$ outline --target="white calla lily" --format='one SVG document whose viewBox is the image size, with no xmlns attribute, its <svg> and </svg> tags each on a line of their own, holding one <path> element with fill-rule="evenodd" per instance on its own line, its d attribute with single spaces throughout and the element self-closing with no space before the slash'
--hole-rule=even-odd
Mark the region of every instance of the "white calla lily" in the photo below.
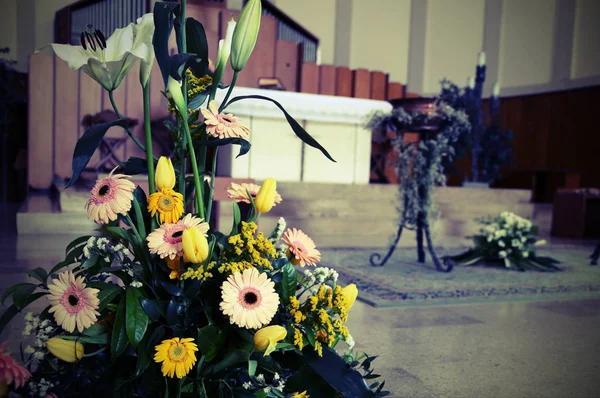
<svg viewBox="0 0 600 398">
<path fill-rule="evenodd" d="M 140 72 L 140 81 L 143 73 L 146 83 L 154 60 L 154 51 L 152 45 L 152 38 L 154 31 L 154 24 L 152 14 L 147 14 L 138 19 L 138 24 L 130 24 L 124 28 L 116 29 L 108 39 L 104 40 L 102 33 L 98 31 L 82 33 L 81 39 L 82 45 L 78 46 L 54 43 L 50 45 L 55 54 L 60 58 L 68 62 L 70 68 L 77 70 L 81 69 L 100 84 L 104 88 L 109 91 L 116 89 L 122 81 L 124 77 L 138 59 L 142 61 L 143 72 Z"/>
</svg>

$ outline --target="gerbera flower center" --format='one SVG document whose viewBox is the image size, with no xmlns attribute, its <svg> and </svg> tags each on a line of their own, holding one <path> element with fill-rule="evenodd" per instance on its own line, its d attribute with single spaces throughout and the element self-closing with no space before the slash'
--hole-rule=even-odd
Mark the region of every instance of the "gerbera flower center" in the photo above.
<svg viewBox="0 0 600 398">
<path fill-rule="evenodd" d="M 183 232 L 184 231 L 178 231 L 176 232 L 171 235 L 173 239 L 174 238 L 178 238 L 182 236 Z"/>
<path fill-rule="evenodd" d="M 294 251 L 301 253 L 302 253 L 306 252 L 306 248 L 305 248 L 304 244 L 298 241 L 294 241 L 293 243 Z"/>
<path fill-rule="evenodd" d="M 251 304 L 255 304 L 258 300 L 258 298 L 255 293 L 251 292 L 249 292 L 245 294 L 244 299 L 246 303 Z"/>
<path fill-rule="evenodd" d="M 158 207 L 161 212 L 168 212 L 172 211 L 175 206 L 175 205 L 174 201 L 172 197 L 167 195 L 163 195 L 159 198 L 158 203 Z"/>
<path fill-rule="evenodd" d="M 235 123 L 235 121 L 234 117 L 222 114 L 220 116 L 220 120 L 222 123 L 230 125 Z"/>
<path fill-rule="evenodd" d="M 69 295 L 68 297 L 68 301 L 69 305 L 73 306 L 77 306 L 79 302 L 79 298 L 77 296 L 73 295 Z"/>
<path fill-rule="evenodd" d="M 178 343 L 174 343 L 169 349 L 168 354 L 169 359 L 173 361 L 182 361 L 186 356 L 186 350 L 184 346 Z"/>
<path fill-rule="evenodd" d="M 239 295 L 239 300 L 241 305 L 247 309 L 253 309 L 260 306 L 262 300 L 262 296 L 258 290 L 254 288 L 246 288 L 241 291 Z"/>
<path fill-rule="evenodd" d="M 108 185 L 104 185 L 99 189 L 98 194 L 101 196 L 103 196 L 109 193 L 110 189 L 110 186 Z"/>
</svg>

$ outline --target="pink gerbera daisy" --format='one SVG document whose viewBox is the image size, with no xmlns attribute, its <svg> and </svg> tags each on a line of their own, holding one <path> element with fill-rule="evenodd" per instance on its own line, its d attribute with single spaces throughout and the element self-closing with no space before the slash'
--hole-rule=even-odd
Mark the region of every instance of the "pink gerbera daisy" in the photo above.
<svg viewBox="0 0 600 398">
<path fill-rule="evenodd" d="M 250 130 L 248 127 L 242 124 L 240 119 L 232 114 L 219 113 L 217 103 L 214 101 L 210 101 L 209 104 L 208 109 L 204 108 L 200 109 L 205 121 L 207 133 L 220 139 L 227 138 L 239 137 L 247 140 Z"/>
<path fill-rule="evenodd" d="M 48 312 L 54 313 L 55 322 L 68 332 L 72 332 L 77 328 L 81 332 L 95 323 L 99 314 L 97 310 L 99 306 L 99 300 L 97 296 L 99 289 L 87 288 L 83 276 L 75 277 L 70 270 L 59 274 L 58 279 L 54 279 L 48 286 L 50 293 L 48 299 L 52 306 Z"/>
<path fill-rule="evenodd" d="M 241 327 L 256 329 L 268 324 L 277 311 L 279 303 L 279 297 L 274 288 L 274 282 L 269 279 L 265 273 L 261 273 L 255 268 L 244 269 L 243 273 L 237 272 L 232 274 L 228 278 L 222 285 L 222 301 L 220 307 L 224 314 L 230 316 L 230 324 L 234 323 Z"/>
<path fill-rule="evenodd" d="M 320 259 L 320 253 L 316 248 L 314 241 L 303 232 L 294 228 L 291 228 L 286 231 L 283 236 L 284 242 L 289 246 L 288 255 L 292 256 L 291 262 L 294 264 L 299 264 L 302 268 L 306 265 L 315 265 Z"/>
<path fill-rule="evenodd" d="M 135 184 L 128 180 L 129 176 L 122 174 L 113 174 L 116 168 L 111 171 L 109 176 L 97 181 L 91 191 L 89 200 L 86 205 L 88 218 L 99 224 L 104 224 L 116 220 L 119 214 L 126 215 L 131 208 L 133 197 L 133 192 L 135 189 Z"/>
<path fill-rule="evenodd" d="M 6 342 L 0 344 L 0 381 L 8 385 L 14 382 L 14 389 L 18 389 L 24 386 L 26 380 L 31 377 L 30 372 L 15 361 L 6 350 Z"/>
<path fill-rule="evenodd" d="M 254 200 L 260 189 L 259 185 L 251 183 L 245 183 L 239 184 L 232 182 L 227 190 L 228 197 L 236 202 L 240 202 L 251 203 L 248 194 L 249 192 Z M 279 193 L 275 192 L 275 205 L 282 202 L 282 198 Z"/>
<path fill-rule="evenodd" d="M 206 236 L 209 229 L 209 224 L 203 221 L 203 219 L 195 217 L 190 214 L 188 214 L 175 224 L 169 223 L 165 223 L 156 229 L 147 236 L 148 246 L 150 253 L 159 255 L 161 259 L 167 257 L 172 260 L 177 256 L 183 256 L 182 234 L 184 230 L 190 227 L 196 227 L 200 232 Z"/>
</svg>

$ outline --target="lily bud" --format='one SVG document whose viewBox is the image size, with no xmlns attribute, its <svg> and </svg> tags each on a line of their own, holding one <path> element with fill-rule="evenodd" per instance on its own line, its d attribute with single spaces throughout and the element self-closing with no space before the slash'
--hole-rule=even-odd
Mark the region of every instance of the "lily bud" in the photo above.
<svg viewBox="0 0 600 398">
<path fill-rule="evenodd" d="M 247 62 L 255 46 L 257 39 L 260 25 L 262 9 L 261 0 L 249 0 L 244 7 L 242 11 L 234 33 L 231 50 L 231 65 L 233 70 L 237 72 L 241 71 Z"/>
<path fill-rule="evenodd" d="M 355 284 L 350 284 L 348 285 L 342 289 L 342 293 L 346 299 L 347 305 L 347 310 L 350 311 L 355 301 L 358 294 L 358 290 Z"/>
<path fill-rule="evenodd" d="M 155 176 L 155 183 L 157 190 L 169 189 L 173 189 L 176 182 L 176 178 L 174 169 L 170 158 L 165 157 L 161 156 L 158 161 Z"/>
<path fill-rule="evenodd" d="M 225 39 L 219 41 L 219 47 L 217 57 L 217 62 L 215 70 L 213 77 L 213 84 L 218 84 L 221 80 L 231 52 L 231 48 L 232 40 L 236 25 L 236 23 L 233 19 L 227 23 L 228 25 Z"/>
<path fill-rule="evenodd" d="M 277 343 L 285 338 L 287 334 L 287 330 L 283 327 L 278 325 L 271 325 L 263 328 L 257 331 L 254 336 L 254 342 L 255 348 L 259 351 L 264 351 L 264 356 L 268 355 L 275 350 Z"/>
<path fill-rule="evenodd" d="M 60 359 L 66 362 L 72 363 L 76 362 L 82 358 L 84 354 L 84 348 L 82 344 L 76 341 L 71 340 L 67 340 L 57 337 L 55 337 L 50 339 L 46 342 L 46 346 L 51 354 Z"/>
<path fill-rule="evenodd" d="M 201 263 L 208 257 L 209 251 L 209 246 L 206 237 L 195 227 L 191 227 L 184 230 L 182 237 L 182 242 L 185 262 L 194 263 Z"/>
<path fill-rule="evenodd" d="M 181 89 L 181 83 L 169 76 L 167 86 L 167 90 L 174 102 L 174 103 L 182 117 L 187 118 L 187 112 L 183 95 Z"/>
<path fill-rule="evenodd" d="M 276 181 L 272 178 L 267 178 L 263 183 L 260 188 L 258 192 L 254 201 L 256 209 L 261 213 L 265 213 L 269 211 L 273 207 L 275 199 L 276 191 Z"/>
</svg>

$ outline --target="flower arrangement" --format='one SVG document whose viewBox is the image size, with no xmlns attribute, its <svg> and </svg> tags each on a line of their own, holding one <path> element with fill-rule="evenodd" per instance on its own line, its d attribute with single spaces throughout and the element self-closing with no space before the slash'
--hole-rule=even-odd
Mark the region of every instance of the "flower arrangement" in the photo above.
<svg viewBox="0 0 600 398">
<path fill-rule="evenodd" d="M 477 220 L 482 226 L 478 234 L 472 237 L 475 247 L 459 255 L 448 257 L 450 259 L 464 265 L 472 265 L 480 263 L 488 264 L 500 262 L 507 268 L 513 268 L 521 271 L 530 270 L 547 271 L 545 272 L 562 271 L 557 265 L 558 261 L 549 257 L 542 257 L 537 255 L 537 247 L 546 243 L 544 240 L 539 240 L 535 237 L 538 229 L 528 220 L 510 212 L 505 211 L 494 217 L 489 217 Z"/>
<path fill-rule="evenodd" d="M 261 13 L 261 0 L 248 0 L 238 22 L 230 21 L 225 39 L 220 42 L 215 71 L 208 68 L 208 49 L 202 24 L 185 16 L 185 2 L 157 2 L 153 11 L 106 39 L 100 31 L 91 29 L 81 34 L 81 46 L 52 44 L 53 51 L 75 69 L 83 69 L 108 91 L 110 99 L 126 73 L 139 60 L 144 113 L 145 144 L 130 136 L 146 154 L 146 159 L 130 159 L 122 165 L 131 173 L 112 172 L 95 183 L 86 206 L 88 217 L 98 225 L 98 236 L 80 236 L 67 246 L 65 259 L 48 271 L 40 267 L 26 271 L 35 283 L 21 283 L 6 289 L 1 300 L 13 299 L 0 318 L 0 332 L 24 308 L 38 300 L 46 307 L 39 313 L 27 313 L 22 343 L 22 367 L 0 346 L 0 396 L 10 389 L 24 395 L 38 397 L 185 397 L 280 397 L 337 396 L 360 397 L 388 395 L 380 382 L 368 385 L 365 380 L 379 378 L 370 367 L 375 357 L 350 352 L 341 356 L 334 350 L 340 341 L 355 345 L 345 323 L 358 293 L 355 285 L 339 286 L 336 271 L 316 266 L 321 257 L 314 242 L 301 230 L 287 228 L 282 218 L 268 238 L 257 231 L 257 221 L 281 200 L 275 179 L 267 178 L 261 185 L 233 184 L 228 191 L 234 202 L 234 223 L 226 235 L 205 220 L 211 220 L 217 151 L 221 145 L 241 145 L 240 156 L 248 152 L 250 130 L 235 116 L 223 112 L 229 105 L 246 97 L 230 98 L 236 80 L 256 44 Z M 174 138 L 173 159 L 153 157 L 149 108 L 148 74 L 155 59 L 161 68 L 170 110 L 178 122 L 168 126 Z M 89 128 L 79 140 L 74 150 L 72 186 L 109 128 L 115 126 L 128 127 L 113 101 L 117 120 Z M 267 97 L 251 96 L 255 99 L 271 101 L 281 109 L 298 138 L 333 158 L 279 104 Z M 135 171 L 148 174 L 148 193 L 129 180 Z M 234 78 L 228 88 L 220 84 L 229 56 Z M 179 54 L 169 55 L 168 39 L 175 25 Z M 214 99 L 218 89 L 228 90 L 220 106 Z M 243 219 L 238 202 L 249 204 L 250 211 Z M 296 268 L 307 268 L 302 275 Z"/>
</svg>

